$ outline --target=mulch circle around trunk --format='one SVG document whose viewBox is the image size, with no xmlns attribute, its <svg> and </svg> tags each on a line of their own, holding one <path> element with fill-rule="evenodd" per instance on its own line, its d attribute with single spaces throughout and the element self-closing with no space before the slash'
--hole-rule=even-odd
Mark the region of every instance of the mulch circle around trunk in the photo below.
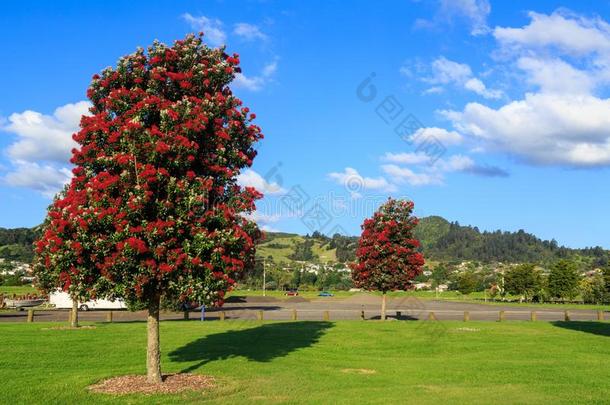
<svg viewBox="0 0 610 405">
<path fill-rule="evenodd" d="M 92 392 L 116 395 L 139 394 L 176 393 L 189 390 L 196 391 L 212 387 L 214 381 L 212 377 L 202 375 L 183 373 L 177 374 L 169 374 L 163 376 L 163 382 L 160 384 L 152 384 L 148 382 L 146 376 L 142 375 L 128 375 L 110 378 L 99 382 L 89 387 Z"/>
</svg>

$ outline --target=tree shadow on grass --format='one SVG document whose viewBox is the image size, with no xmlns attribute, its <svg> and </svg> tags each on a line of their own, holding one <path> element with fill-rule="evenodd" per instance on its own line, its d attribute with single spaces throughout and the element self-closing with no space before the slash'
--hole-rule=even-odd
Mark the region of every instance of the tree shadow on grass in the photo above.
<svg viewBox="0 0 610 405">
<path fill-rule="evenodd" d="M 201 367 L 209 362 L 242 356 L 252 361 L 267 362 L 279 357 L 283 357 L 298 349 L 310 347 L 319 341 L 321 337 L 333 324 L 329 322 L 282 322 L 266 324 L 252 328 L 240 330 L 235 330 L 209 335 L 193 341 L 169 353 L 171 361 L 184 362 L 198 361 L 199 362 L 182 370 L 183 373 L 190 372 Z"/>
<path fill-rule="evenodd" d="M 551 322 L 554 326 L 562 328 L 567 329 L 609 337 L 610 337 L 610 323 L 589 321 L 573 321 L 569 322 L 563 321 L 554 321 L 556 322 Z"/>
</svg>

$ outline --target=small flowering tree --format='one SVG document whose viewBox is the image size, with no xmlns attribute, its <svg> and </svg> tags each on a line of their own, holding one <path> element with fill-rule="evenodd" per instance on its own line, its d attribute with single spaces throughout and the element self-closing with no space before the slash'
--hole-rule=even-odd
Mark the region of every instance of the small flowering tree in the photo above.
<svg viewBox="0 0 610 405">
<path fill-rule="evenodd" d="M 169 47 L 156 41 L 146 52 L 141 49 L 120 59 L 116 68 L 107 68 L 99 75 L 95 75 L 87 94 L 92 103 L 91 115 L 81 118 L 81 130 L 73 136 L 79 147 L 73 150 L 74 176 L 65 192 L 56 199 L 49 210 L 43 236 L 37 243 L 35 270 L 45 289 L 58 287 L 78 298 L 122 298 L 129 302 L 146 306 L 148 310 L 147 378 L 152 383 L 161 383 L 159 340 L 159 308 L 161 299 L 222 305 L 225 292 L 231 289 L 237 277 L 254 258 L 255 241 L 261 235 L 255 224 L 244 217 L 254 210 L 254 201 L 261 196 L 254 188 L 241 188 L 235 180 L 242 168 L 250 166 L 256 154 L 253 146 L 262 136 L 260 128 L 251 122 L 255 117 L 227 87 L 238 71 L 239 57 L 226 55 L 223 48 L 212 49 L 203 44 L 201 36 L 190 35 Z"/>
<path fill-rule="evenodd" d="M 424 263 L 424 256 L 416 250 L 420 245 L 419 241 L 413 236 L 413 231 L 418 222 L 417 218 L 412 215 L 414 204 L 410 201 L 389 199 L 378 210 L 373 217 L 365 220 L 362 226 L 362 232 L 356 253 L 356 262 L 351 264 L 352 276 L 355 286 L 372 291 L 381 291 L 383 295 L 381 313 L 381 319 L 386 320 L 386 292 L 394 290 L 405 290 L 411 287 L 411 282 L 417 275 L 421 274 Z"/>
</svg>

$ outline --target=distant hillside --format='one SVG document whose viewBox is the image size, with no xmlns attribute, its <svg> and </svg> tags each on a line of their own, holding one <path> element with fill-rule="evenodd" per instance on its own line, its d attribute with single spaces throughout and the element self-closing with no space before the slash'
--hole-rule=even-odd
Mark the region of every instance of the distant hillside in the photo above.
<svg viewBox="0 0 610 405">
<path fill-rule="evenodd" d="M 606 267 L 610 262 L 610 252 L 600 247 L 581 249 L 573 249 L 561 246 L 554 240 L 546 241 L 522 230 L 515 232 L 496 231 L 492 232 L 482 232 L 476 227 L 460 225 L 456 222 L 450 222 L 439 216 L 422 217 L 414 233 L 422 245 L 422 251 L 427 258 L 442 261 L 458 261 L 473 260 L 486 263 L 495 262 L 532 262 L 546 264 L 561 258 L 570 258 L 590 267 Z M 353 236 L 349 237 L 337 235 L 331 238 L 315 233 L 311 236 L 302 236 L 294 234 L 267 233 L 267 239 L 259 246 L 257 255 L 261 257 L 273 257 L 276 262 L 298 260 L 325 262 L 334 260 L 342 262 L 354 260 L 358 237 Z"/>
<path fill-rule="evenodd" d="M 574 249 L 559 246 L 555 240 L 548 241 L 542 240 L 522 230 L 515 232 L 482 232 L 476 227 L 460 225 L 456 222 L 450 222 L 439 216 L 422 217 L 415 233 L 422 245 L 422 251 L 427 258 L 442 261 L 455 261 L 474 260 L 482 262 L 534 262 L 544 264 L 562 258 L 571 258 L 591 267 L 606 267 L 610 262 L 610 252 L 600 247 L 581 249 Z M 336 235 L 329 237 L 316 232 L 312 235 L 303 236 L 291 233 L 275 232 L 267 232 L 265 240 L 258 246 L 257 257 L 272 259 L 275 263 L 310 262 L 324 263 L 331 262 L 347 262 L 354 261 L 358 238 L 354 236 L 346 236 Z M 33 253 L 32 244 L 38 235 L 39 228 L 26 228 L 8 229 L 0 228 L 0 258 L 28 262 L 32 261 Z"/>
<path fill-rule="evenodd" d="M 39 228 L 16 228 L 12 229 L 0 228 L 0 259 L 5 259 L 11 261 L 18 261 L 28 263 L 32 261 L 33 255 L 33 247 L 32 245 L 38 236 Z"/>
<path fill-rule="evenodd" d="M 439 216 L 431 216 L 420 219 L 415 234 L 422 244 L 422 249 L 426 257 L 441 260 L 453 261 L 460 260 L 475 260 L 483 262 L 528 262 L 547 263 L 560 258 L 569 258 L 586 262 L 592 266 L 600 267 L 605 266 L 609 263 L 610 252 L 600 247 L 581 249 L 573 249 L 561 246 L 554 240 L 542 240 L 533 235 L 522 230 L 515 232 L 504 232 L 499 230 L 492 232 L 481 232 L 477 227 L 463 226 L 456 222 L 450 222 Z"/>
</svg>

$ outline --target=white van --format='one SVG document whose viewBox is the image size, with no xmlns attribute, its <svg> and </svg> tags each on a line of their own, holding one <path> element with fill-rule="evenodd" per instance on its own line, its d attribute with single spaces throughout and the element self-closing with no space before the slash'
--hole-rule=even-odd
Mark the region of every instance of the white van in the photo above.
<svg viewBox="0 0 610 405">
<path fill-rule="evenodd" d="M 127 309 L 125 302 L 121 299 L 117 299 L 113 301 L 105 299 L 98 299 L 80 303 L 78 307 L 81 311 L 96 310 L 108 310 Z M 54 305 L 58 309 L 71 309 L 73 302 L 68 293 L 59 290 L 51 293 L 49 296 L 49 304 Z"/>
</svg>

